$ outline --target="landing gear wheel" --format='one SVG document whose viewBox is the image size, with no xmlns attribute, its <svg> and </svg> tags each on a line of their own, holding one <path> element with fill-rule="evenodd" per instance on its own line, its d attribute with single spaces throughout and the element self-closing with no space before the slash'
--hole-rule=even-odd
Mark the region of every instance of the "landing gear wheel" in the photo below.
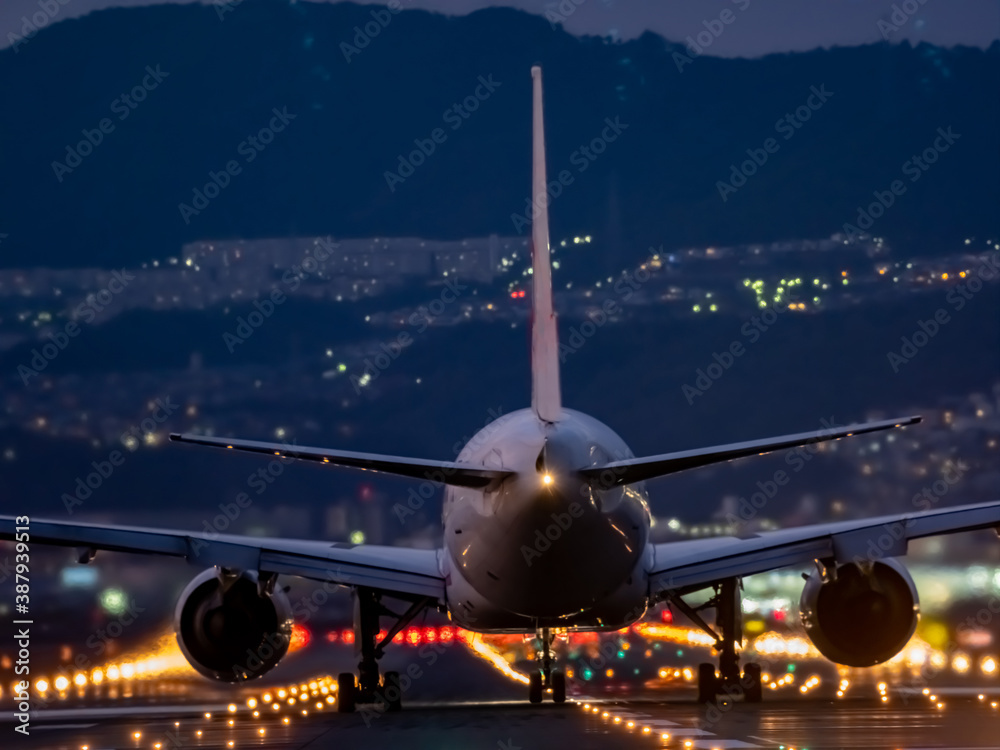
<svg viewBox="0 0 1000 750">
<path fill-rule="evenodd" d="M 709 663 L 700 663 L 698 669 L 698 703 L 708 703 L 713 702 L 718 692 L 719 684 L 719 679 L 716 675 L 715 665 Z"/>
<path fill-rule="evenodd" d="M 383 697 L 388 711 L 395 712 L 401 710 L 401 701 L 402 693 L 399 673 L 394 671 L 388 671 L 384 673 L 383 682 Z"/>
<path fill-rule="evenodd" d="M 356 695 L 355 677 L 353 673 L 339 673 L 337 680 L 338 685 L 337 706 L 337 711 L 341 713 L 351 713 L 355 711 Z"/>
<path fill-rule="evenodd" d="M 540 671 L 533 671 L 529 676 L 529 701 L 534 704 L 542 703 L 542 675 Z"/>
<path fill-rule="evenodd" d="M 566 697 L 566 678 L 564 673 L 559 669 L 554 669 L 551 673 L 550 679 L 552 691 L 552 700 L 556 703 L 565 703 Z"/>
<path fill-rule="evenodd" d="M 745 701 L 749 703 L 761 703 L 763 694 L 762 690 L 761 669 L 760 664 L 750 663 L 745 666 L 743 674 L 743 684 Z"/>
</svg>

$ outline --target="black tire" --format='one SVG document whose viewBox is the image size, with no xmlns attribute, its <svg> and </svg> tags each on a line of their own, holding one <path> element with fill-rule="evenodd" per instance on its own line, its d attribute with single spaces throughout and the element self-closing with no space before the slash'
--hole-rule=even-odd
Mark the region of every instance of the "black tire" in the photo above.
<svg viewBox="0 0 1000 750">
<path fill-rule="evenodd" d="M 529 676 L 529 701 L 533 704 L 537 704 L 542 702 L 543 693 L 542 688 L 542 676 L 540 671 L 532 671 Z"/>
<path fill-rule="evenodd" d="M 388 711 L 393 712 L 400 711 L 402 706 L 402 691 L 399 673 L 395 671 L 388 671 L 384 674 L 383 681 L 383 697 Z"/>
<path fill-rule="evenodd" d="M 759 664 L 751 663 L 744 668 L 743 679 L 744 698 L 747 703 L 761 703 L 763 695 L 761 675 L 761 668 Z"/>
<path fill-rule="evenodd" d="M 700 663 L 698 669 L 698 703 L 713 703 L 718 692 L 719 682 L 714 665 L 709 663 Z"/>
<path fill-rule="evenodd" d="M 356 690 L 355 677 L 353 673 L 339 673 L 337 680 L 338 685 L 337 706 L 337 711 L 341 713 L 352 713 L 355 711 L 356 699 Z"/>
<path fill-rule="evenodd" d="M 554 669 L 551 673 L 552 701 L 556 703 L 565 703 L 566 699 L 566 677 L 562 670 L 558 669 Z"/>
</svg>

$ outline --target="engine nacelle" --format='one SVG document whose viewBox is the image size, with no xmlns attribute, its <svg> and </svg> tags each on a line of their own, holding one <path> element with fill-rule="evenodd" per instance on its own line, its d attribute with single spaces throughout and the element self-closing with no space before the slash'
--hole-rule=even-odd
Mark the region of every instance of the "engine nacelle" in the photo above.
<svg viewBox="0 0 1000 750">
<path fill-rule="evenodd" d="M 916 587 L 906 568 L 895 559 L 887 558 L 870 563 L 838 565 L 834 580 L 825 580 L 817 570 L 808 578 L 800 600 L 800 616 L 810 640 L 825 657 L 839 664 L 856 667 L 868 667 L 887 661 L 901 651 L 915 631 L 919 615 L 919 602 Z"/>
<path fill-rule="evenodd" d="M 204 676 L 226 682 L 236 682 L 260 677 L 277 665 L 287 652 L 290 643 L 292 623 L 290 602 L 280 589 L 261 595 L 258 591 L 258 575 L 253 571 L 224 576 L 214 567 L 196 576 L 180 595 L 175 612 L 174 624 L 179 646 L 189 663 Z"/>
</svg>

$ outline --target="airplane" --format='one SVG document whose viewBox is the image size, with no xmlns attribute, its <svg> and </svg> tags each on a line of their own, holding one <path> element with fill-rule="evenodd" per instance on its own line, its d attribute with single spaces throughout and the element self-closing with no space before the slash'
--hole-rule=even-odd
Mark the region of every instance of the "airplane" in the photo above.
<svg viewBox="0 0 1000 750">
<path fill-rule="evenodd" d="M 566 631 L 615 631 L 638 621 L 651 606 L 667 601 L 714 638 L 719 664 L 703 663 L 698 668 L 698 700 L 709 703 L 724 693 L 757 703 L 762 697 L 761 666 L 750 662 L 740 669 L 742 578 L 786 566 L 811 565 L 800 602 L 800 616 L 808 636 L 823 655 L 840 664 L 867 667 L 889 660 L 903 648 L 916 628 L 920 605 L 914 582 L 899 560 L 911 539 L 978 529 L 1000 530 L 1000 501 L 757 533 L 654 544 L 650 540 L 651 513 L 644 481 L 703 466 L 918 423 L 913 416 L 637 458 L 610 426 L 561 404 L 559 351 L 550 266 L 541 68 L 533 68 L 532 195 L 538 214 L 532 224 L 531 406 L 497 418 L 473 437 L 452 462 L 185 434 L 170 434 L 171 441 L 391 474 L 444 485 L 442 548 L 429 550 L 30 519 L 29 534 L 33 543 L 76 547 L 82 564 L 101 550 L 180 557 L 206 569 L 197 574 L 179 597 L 173 618 L 178 644 L 193 668 L 211 679 L 236 683 L 261 676 L 279 663 L 289 648 L 292 610 L 277 577 L 294 576 L 342 585 L 352 590 L 358 671 L 338 674 L 337 710 L 349 713 L 369 703 L 394 712 L 403 705 L 399 673 L 380 674 L 378 661 L 395 636 L 425 610 L 441 610 L 458 626 L 478 633 L 518 633 L 536 636 L 541 645 L 528 683 L 529 702 L 566 702 L 566 676 L 554 663 L 552 639 Z M 24 518 L 1 516 L 0 539 L 14 539 Z M 685 598 L 701 590 L 712 595 L 695 608 Z M 401 613 L 387 607 L 386 599 L 404 603 Z M 701 614 L 714 608 L 714 628 Z M 392 623 L 379 640 L 383 617 Z"/>
</svg>

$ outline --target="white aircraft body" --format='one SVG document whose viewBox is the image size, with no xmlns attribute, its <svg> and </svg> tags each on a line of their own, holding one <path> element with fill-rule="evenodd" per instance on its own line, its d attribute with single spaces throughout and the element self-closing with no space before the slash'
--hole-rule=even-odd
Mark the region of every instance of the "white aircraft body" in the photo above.
<svg viewBox="0 0 1000 750">
<path fill-rule="evenodd" d="M 909 539 L 1000 526 L 1000 502 L 818 525 L 750 535 L 650 544 L 650 515 L 644 480 L 709 464 L 920 422 L 916 416 L 653 456 L 636 458 L 618 435 L 596 419 L 562 407 L 549 252 L 541 70 L 535 66 L 533 76 L 533 200 L 540 211 L 533 224 L 532 405 L 490 423 L 466 445 L 455 461 L 436 461 L 192 435 L 171 435 L 171 440 L 396 474 L 444 485 L 444 546 L 436 550 L 224 535 L 161 529 L 30 520 L 31 542 L 77 547 L 84 563 L 101 550 L 179 556 L 207 569 L 195 577 L 177 602 L 175 622 L 179 645 L 194 668 L 210 678 L 234 682 L 257 677 L 276 665 L 287 651 L 291 624 L 289 603 L 275 578 L 290 575 L 340 584 L 354 591 L 359 672 L 339 675 L 338 709 L 352 712 L 356 703 L 377 702 L 392 710 L 400 708 L 401 694 L 397 673 L 379 674 L 378 660 L 395 635 L 427 607 L 447 613 L 453 622 L 472 631 L 536 634 L 541 642 L 540 667 L 530 675 L 529 699 L 538 703 L 546 692 L 557 702 L 566 700 L 565 677 L 552 661 L 551 640 L 561 630 L 615 630 L 639 620 L 651 605 L 667 600 L 715 638 L 720 665 L 700 665 L 699 698 L 705 702 L 734 687 L 749 701 L 761 700 L 760 667 L 750 663 L 740 671 L 740 578 L 781 567 L 816 563 L 802 594 L 800 614 L 809 636 L 822 653 L 838 663 L 869 667 L 898 654 L 915 630 L 919 606 L 912 578 L 895 558 L 905 553 Z M 704 588 L 715 590 L 707 605 L 693 609 L 683 597 Z M 0 539 L 14 539 L 18 521 L 0 516 Z M 386 609 L 383 598 L 410 604 L 401 614 Z M 700 616 L 704 608 L 715 608 L 714 628 Z M 377 638 L 384 616 L 393 622 L 380 642 Z"/>
</svg>

